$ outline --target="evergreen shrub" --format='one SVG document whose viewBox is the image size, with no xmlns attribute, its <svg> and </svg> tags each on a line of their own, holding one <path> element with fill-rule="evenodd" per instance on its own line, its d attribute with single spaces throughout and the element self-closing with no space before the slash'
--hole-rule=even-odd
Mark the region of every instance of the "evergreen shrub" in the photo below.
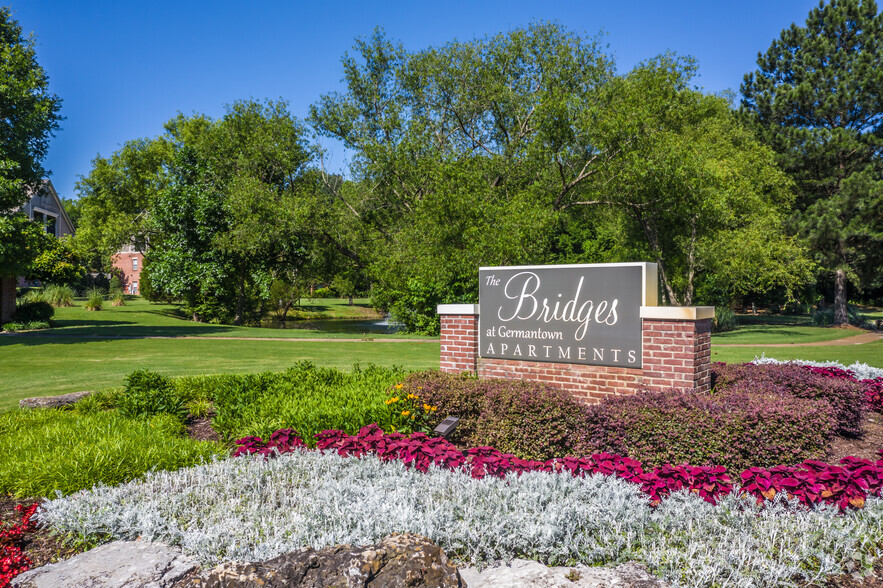
<svg viewBox="0 0 883 588">
<path fill-rule="evenodd" d="M 50 303 L 44 300 L 37 300 L 35 301 L 27 301 L 19 304 L 16 308 L 14 315 L 15 321 L 19 323 L 40 322 L 47 322 L 54 316 L 54 308 Z"/>
</svg>

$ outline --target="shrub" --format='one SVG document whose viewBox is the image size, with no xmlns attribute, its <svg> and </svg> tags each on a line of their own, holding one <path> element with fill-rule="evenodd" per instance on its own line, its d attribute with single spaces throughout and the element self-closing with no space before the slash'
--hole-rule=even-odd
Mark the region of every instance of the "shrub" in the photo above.
<svg viewBox="0 0 883 588">
<path fill-rule="evenodd" d="M 477 422 L 475 439 L 479 444 L 492 446 L 505 453 L 511 453 L 523 459 L 542 460 L 573 454 L 586 429 L 586 408 L 578 402 L 566 391 L 541 384 L 521 381 L 504 384 L 500 381 L 490 381 L 485 387 L 485 407 Z"/>
<path fill-rule="evenodd" d="M 43 293 L 46 301 L 50 303 L 54 307 L 70 307 L 74 306 L 73 300 L 75 295 L 74 291 L 71 287 L 63 285 L 49 285 L 44 288 Z"/>
<path fill-rule="evenodd" d="M 709 395 L 690 392 L 670 391 L 666 392 L 643 392 L 634 396 L 614 397 L 588 408 L 590 427 L 583 444 L 583 452 L 604 451 L 626 455 L 652 465 L 689 463 L 696 465 L 723 465 L 732 471 L 754 466 L 769 466 L 799 462 L 808 457 L 821 457 L 836 425 L 829 406 L 825 403 L 776 393 L 763 394 L 740 391 Z"/>
<path fill-rule="evenodd" d="M 492 381 L 478 379 L 468 373 L 450 374 L 437 371 L 426 371 L 409 374 L 403 381 L 402 394 L 417 394 L 429 404 L 438 408 L 437 417 L 439 421 L 451 416 L 458 417 L 460 421 L 451 438 L 454 441 L 470 445 L 484 445 L 476 440 L 476 430 L 479 418 L 484 410 L 486 401 L 486 385 Z"/>
<path fill-rule="evenodd" d="M 714 319 L 712 327 L 712 332 L 721 332 L 732 331 L 738 325 L 735 313 L 727 306 L 716 306 Z"/>
<path fill-rule="evenodd" d="M 120 411 L 124 416 L 132 418 L 141 417 L 148 417 L 159 414 L 168 414 L 180 420 L 186 418 L 187 412 L 184 401 L 175 391 L 169 379 L 159 374 L 145 370 L 136 370 L 127 377 L 125 391 L 117 398 L 117 404 Z"/>
<path fill-rule="evenodd" d="M 15 322 L 21 323 L 38 322 L 47 322 L 54 316 L 54 309 L 51 304 L 45 301 L 27 301 L 20 304 L 16 307 L 14 316 Z"/>
<path fill-rule="evenodd" d="M 11 322 L 0 325 L 0 331 L 7 331 L 11 332 L 24 331 L 38 330 L 51 328 L 51 324 L 46 321 L 33 321 L 31 322 Z"/>
<path fill-rule="evenodd" d="M 176 469 L 200 463 L 226 452 L 220 444 L 191 440 L 181 435 L 181 423 L 166 414 L 146 419 L 128 419 L 117 411 L 99 412 L 90 414 L 52 409 L 11 410 L 0 415 L 0 437 L 4 442 L 4 451 L 0 452 L 0 492 L 20 497 L 53 496 L 56 491 L 67 494 L 102 483 L 112 485 L 134 479 L 151 470 Z"/>
<path fill-rule="evenodd" d="M 115 307 L 125 306 L 126 302 L 123 293 L 118 291 L 119 292 L 115 292 L 111 304 Z"/>
<path fill-rule="evenodd" d="M 712 365 L 712 386 L 718 391 L 735 391 L 788 394 L 800 398 L 828 402 L 837 421 L 836 430 L 840 434 L 854 436 L 861 435 L 861 423 L 865 408 L 864 393 L 862 385 L 848 380 L 828 377 L 822 374 L 817 374 L 796 365 L 716 364 Z"/>
<path fill-rule="evenodd" d="M 104 296 L 103 292 L 98 289 L 92 289 L 87 292 L 85 306 L 86 310 L 93 311 L 98 311 L 103 308 Z"/>
</svg>

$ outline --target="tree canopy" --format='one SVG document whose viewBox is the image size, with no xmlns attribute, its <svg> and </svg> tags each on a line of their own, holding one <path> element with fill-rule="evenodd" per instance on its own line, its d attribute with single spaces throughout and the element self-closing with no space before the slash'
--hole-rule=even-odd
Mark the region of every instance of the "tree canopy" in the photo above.
<svg viewBox="0 0 883 588">
<path fill-rule="evenodd" d="M 834 0 L 811 11 L 804 26 L 793 25 L 782 32 L 766 52 L 758 55 L 758 70 L 746 75 L 742 87 L 742 109 L 756 125 L 763 140 L 777 152 L 780 165 L 796 182 L 797 197 L 790 221 L 793 230 L 807 244 L 825 277 L 833 277 L 835 288 L 835 323 L 846 324 L 847 280 L 858 286 L 879 286 L 883 277 L 883 174 L 883 71 L 880 67 L 883 43 L 883 19 L 874 0 Z"/>
<path fill-rule="evenodd" d="M 337 138 L 355 152 L 350 190 L 337 190 L 338 201 L 368 229 L 372 246 L 363 250 L 375 288 L 375 298 L 409 327 L 432 331 L 436 303 L 475 300 L 478 266 L 536 263 L 632 261 L 649 258 L 660 264 L 666 296 L 673 303 L 691 303 L 696 275 L 722 261 L 722 252 L 707 245 L 723 232 L 729 237 L 761 220 L 767 230 L 753 234 L 776 247 L 763 248 L 799 263 L 802 253 L 783 233 L 777 207 L 790 203 L 788 179 L 777 170 L 772 156 L 736 119 L 725 101 L 688 87 L 695 70 L 691 62 L 667 55 L 645 63 L 626 76 L 615 75 L 612 59 L 601 51 L 597 42 L 548 22 L 469 42 L 456 42 L 410 54 L 378 32 L 355 45 L 356 55 L 343 58 L 347 92 L 327 94 L 312 108 L 310 119 L 320 133 Z M 791 286 L 806 276 L 799 271 L 786 280 Z M 758 281 L 740 287 L 762 287 Z"/>
<path fill-rule="evenodd" d="M 175 153 L 168 170 L 167 185 L 158 192 L 147 219 L 149 242 L 146 268 L 152 288 L 183 300 L 196 319 L 240 323 L 259 317 L 274 276 L 296 272 L 304 262 L 313 234 L 313 215 L 316 208 L 317 182 L 309 167 L 315 156 L 306 141 L 306 128 L 289 114 L 285 102 L 236 101 L 221 120 L 214 121 L 200 115 L 176 117 L 166 125 L 166 140 Z"/>
<path fill-rule="evenodd" d="M 47 175 L 41 164 L 47 152 L 49 140 L 58 127 L 61 102 L 59 98 L 49 91 L 48 78 L 41 66 L 37 63 L 33 36 L 25 37 L 19 24 L 12 18 L 10 7 L 0 7 L 0 139 L 0 215 L 8 212 L 26 202 L 29 189 L 35 189 Z"/>
</svg>

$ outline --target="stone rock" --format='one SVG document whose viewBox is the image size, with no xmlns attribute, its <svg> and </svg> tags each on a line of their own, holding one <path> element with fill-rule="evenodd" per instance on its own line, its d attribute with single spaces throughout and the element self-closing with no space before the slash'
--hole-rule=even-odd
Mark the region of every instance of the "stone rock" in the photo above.
<svg viewBox="0 0 883 588">
<path fill-rule="evenodd" d="M 175 588 L 250 588 L 254 587 L 271 588 L 293 587 L 310 588 L 361 588 L 365 587 L 388 588 L 442 588 L 463 586 L 456 567 L 450 564 L 443 550 L 427 538 L 413 534 L 392 534 L 377 544 L 365 547 L 338 546 L 316 550 L 309 548 L 294 551 L 262 563 L 245 563 L 233 562 L 222 564 L 206 572 L 178 583 Z"/>
<path fill-rule="evenodd" d="M 100 546 L 61 562 L 46 565 L 23 573 L 13 579 L 12 588 L 169 588 L 199 566 L 196 560 L 183 554 L 180 549 L 146 541 L 117 541 Z"/>
<path fill-rule="evenodd" d="M 21 399 L 19 404 L 21 408 L 51 408 L 70 405 L 93 393 L 93 391 L 82 391 L 67 394 L 54 396 L 36 397 Z"/>
<path fill-rule="evenodd" d="M 614 568 L 592 567 L 581 565 L 570 567 L 549 567 L 534 561 L 517 559 L 507 564 L 501 564 L 481 570 L 472 567 L 460 569 L 461 578 L 471 588 L 640 588 L 665 588 L 669 585 L 648 573 L 640 564 L 630 562 Z"/>
</svg>

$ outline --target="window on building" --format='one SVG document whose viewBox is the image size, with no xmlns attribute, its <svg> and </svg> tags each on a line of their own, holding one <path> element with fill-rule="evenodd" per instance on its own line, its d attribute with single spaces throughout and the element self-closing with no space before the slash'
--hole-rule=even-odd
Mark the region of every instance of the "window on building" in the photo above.
<svg viewBox="0 0 883 588">
<path fill-rule="evenodd" d="M 54 236 L 57 236 L 57 217 L 46 215 L 45 228 L 46 232 Z"/>
<path fill-rule="evenodd" d="M 133 257 L 132 260 L 132 270 L 134 271 L 138 271 L 138 259 L 137 257 Z"/>
</svg>

